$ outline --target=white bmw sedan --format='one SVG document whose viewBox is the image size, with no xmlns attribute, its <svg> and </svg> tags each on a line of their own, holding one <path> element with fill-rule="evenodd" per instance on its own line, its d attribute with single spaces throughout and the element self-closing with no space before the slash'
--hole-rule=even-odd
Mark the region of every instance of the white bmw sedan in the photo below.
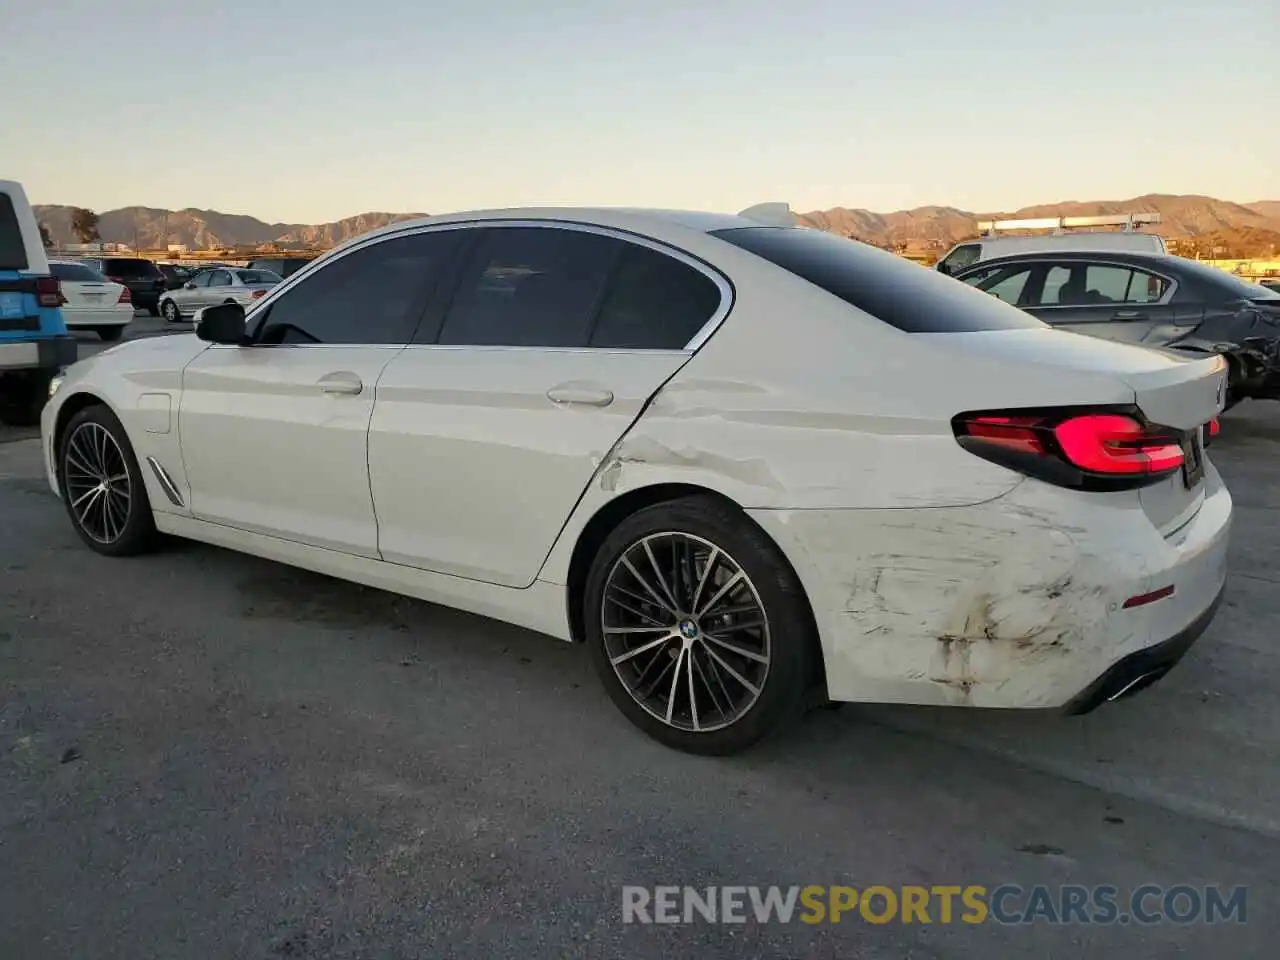
<svg viewBox="0 0 1280 960">
<path fill-rule="evenodd" d="M 834 700 L 1083 711 L 1152 682 L 1172 666 L 1212 618 L 1223 590 L 1232 500 L 1204 450 L 1223 403 L 1225 365 L 1057 331 L 979 291 L 870 246 L 762 217 L 614 209 L 539 209 L 460 214 L 398 224 L 346 243 L 281 283 L 248 310 L 231 304 L 204 309 L 194 334 L 131 341 L 74 365 L 55 386 L 41 423 L 49 480 L 86 545 L 110 557 L 141 552 L 161 533 L 192 538 L 514 623 L 587 646 L 609 695 L 631 722 L 672 747 L 711 754 L 741 750 L 782 723 L 814 694 Z"/>
</svg>

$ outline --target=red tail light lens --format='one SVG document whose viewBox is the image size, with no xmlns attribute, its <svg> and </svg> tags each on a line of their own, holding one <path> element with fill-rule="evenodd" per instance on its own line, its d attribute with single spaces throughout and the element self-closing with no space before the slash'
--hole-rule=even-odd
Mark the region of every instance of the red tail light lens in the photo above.
<svg viewBox="0 0 1280 960">
<path fill-rule="evenodd" d="M 264 297 L 267 290 L 259 289 L 251 292 L 251 299 L 258 299 Z"/>
<path fill-rule="evenodd" d="M 1180 438 L 1149 432 L 1143 424 L 1129 416 L 1105 414 L 1074 417 L 1054 426 L 1054 432 L 1063 453 L 1072 464 L 1087 472 L 1115 475 L 1166 474 L 1180 468 L 1185 462 Z"/>
<path fill-rule="evenodd" d="M 954 418 L 953 428 L 960 444 L 975 455 L 1048 482 L 1085 489 L 1124 489 L 1147 485 L 1184 467 L 1183 432 L 1149 425 L 1136 410 L 1083 411 L 1067 409 L 1049 411 L 967 414 Z"/>
<path fill-rule="evenodd" d="M 36 279 L 36 296 L 39 307 L 56 308 L 67 302 L 62 295 L 59 280 L 53 277 L 41 277 Z"/>
<path fill-rule="evenodd" d="M 1217 437 L 1221 431 L 1220 420 L 1216 417 L 1208 422 L 1208 435 L 1210 438 Z"/>
<path fill-rule="evenodd" d="M 132 303 L 131 291 L 127 286 L 122 287 L 117 303 Z"/>
</svg>

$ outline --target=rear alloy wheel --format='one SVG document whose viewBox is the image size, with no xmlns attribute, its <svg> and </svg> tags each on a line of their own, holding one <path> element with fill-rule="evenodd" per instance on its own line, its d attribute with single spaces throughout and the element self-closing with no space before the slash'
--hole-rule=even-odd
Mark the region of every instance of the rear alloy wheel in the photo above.
<svg viewBox="0 0 1280 960">
<path fill-rule="evenodd" d="M 162 307 L 163 317 L 167 323 L 178 323 L 181 319 L 181 315 L 174 300 L 164 300 Z"/>
<path fill-rule="evenodd" d="M 58 467 L 60 489 L 73 525 L 83 541 L 98 553 L 110 556 L 125 556 L 144 552 L 154 544 L 156 533 L 150 504 L 137 462 L 123 427 L 113 413 L 103 406 L 92 406 L 78 412 L 68 425 L 61 444 Z"/>
<path fill-rule="evenodd" d="M 95 327 L 95 331 L 101 340 L 108 342 L 114 342 L 120 340 L 124 332 L 124 325 L 107 325 Z"/>
<path fill-rule="evenodd" d="M 801 707 L 816 645 L 808 607 L 794 572 L 768 538 L 741 511 L 711 498 L 695 497 L 645 508 L 623 522 L 601 547 L 588 579 L 584 619 L 594 664 L 613 701 L 632 722 L 664 744 L 693 753 L 728 754 L 743 750 L 787 721 Z"/>
</svg>

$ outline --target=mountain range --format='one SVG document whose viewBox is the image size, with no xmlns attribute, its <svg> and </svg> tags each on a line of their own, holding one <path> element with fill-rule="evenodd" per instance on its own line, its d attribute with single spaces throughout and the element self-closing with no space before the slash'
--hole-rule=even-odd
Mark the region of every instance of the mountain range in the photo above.
<svg viewBox="0 0 1280 960">
<path fill-rule="evenodd" d="M 1160 213 L 1162 221 L 1154 230 L 1169 238 L 1191 238 L 1198 243 L 1251 248 L 1249 255 L 1265 254 L 1280 246 L 1280 199 L 1244 204 L 1204 196 L 1153 194 L 1118 201 L 1071 201 L 1036 205 L 1009 211 L 978 213 L 945 206 L 927 206 L 889 213 L 840 206 L 799 215 L 802 223 L 879 245 L 904 249 L 939 249 L 977 234 L 979 220 L 1140 212 Z M 324 224 L 268 223 L 253 217 L 192 208 L 175 211 L 137 206 L 100 212 L 99 229 L 102 239 L 153 249 L 180 243 L 194 250 L 270 243 L 326 247 L 393 222 L 427 215 L 420 213 L 369 212 Z M 36 205 L 35 210 L 57 244 L 75 242 L 71 224 L 73 206 Z"/>
</svg>

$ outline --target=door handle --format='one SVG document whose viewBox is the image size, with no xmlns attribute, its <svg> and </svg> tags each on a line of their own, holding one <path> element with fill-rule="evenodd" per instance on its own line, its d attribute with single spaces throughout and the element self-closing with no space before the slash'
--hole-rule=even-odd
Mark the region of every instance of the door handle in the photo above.
<svg viewBox="0 0 1280 960">
<path fill-rule="evenodd" d="M 612 403 L 614 399 L 614 394 L 606 388 L 580 383 L 567 383 L 553 387 L 547 391 L 547 397 L 555 403 L 604 407 Z"/>
<path fill-rule="evenodd" d="M 325 375 L 317 383 L 322 392 L 333 395 L 359 395 L 363 389 L 363 384 L 359 377 L 349 372 L 336 372 Z"/>
<path fill-rule="evenodd" d="M 1140 311 L 1134 310 L 1122 310 L 1113 314 L 1113 319 L 1125 320 L 1130 319 L 1138 319 L 1141 315 Z"/>
</svg>

